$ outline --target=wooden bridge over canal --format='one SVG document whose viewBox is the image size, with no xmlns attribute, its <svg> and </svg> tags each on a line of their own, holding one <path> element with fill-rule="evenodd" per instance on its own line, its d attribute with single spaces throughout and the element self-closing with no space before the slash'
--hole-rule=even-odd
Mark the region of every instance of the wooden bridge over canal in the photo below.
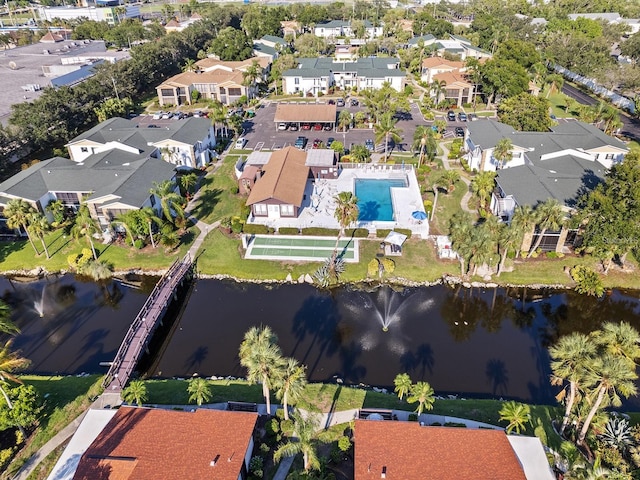
<svg viewBox="0 0 640 480">
<path fill-rule="evenodd" d="M 178 288 L 194 271 L 194 263 L 189 253 L 184 258 L 176 260 L 158 282 L 138 314 L 132 323 L 109 369 L 103 382 L 105 393 L 120 393 L 126 385 L 142 354 L 146 349 L 153 334 L 160 324 L 167 309 Z"/>
</svg>

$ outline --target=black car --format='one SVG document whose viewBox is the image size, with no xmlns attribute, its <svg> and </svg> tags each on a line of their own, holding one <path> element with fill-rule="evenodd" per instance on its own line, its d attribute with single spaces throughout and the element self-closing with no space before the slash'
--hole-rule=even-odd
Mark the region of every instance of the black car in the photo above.
<svg viewBox="0 0 640 480">
<path fill-rule="evenodd" d="M 455 127 L 455 135 L 458 137 L 464 137 L 465 133 L 464 128 L 462 127 Z"/>
<path fill-rule="evenodd" d="M 454 111 L 451 110 L 447 112 L 447 119 L 450 121 L 454 121 L 456 120 L 456 116 Z"/>
<path fill-rule="evenodd" d="M 307 138 L 303 136 L 299 136 L 296 140 L 294 146 L 299 149 L 304 149 L 306 146 L 308 140 Z"/>
<path fill-rule="evenodd" d="M 331 99 L 328 101 L 329 106 L 330 105 L 334 105 L 336 103 L 335 100 Z"/>
<path fill-rule="evenodd" d="M 327 140 L 326 145 L 328 148 L 331 147 L 331 146 L 335 140 L 333 137 L 329 137 Z"/>
<path fill-rule="evenodd" d="M 356 99 L 351 99 L 350 103 L 352 107 L 353 106 L 357 106 L 359 105 L 359 101 Z"/>
</svg>

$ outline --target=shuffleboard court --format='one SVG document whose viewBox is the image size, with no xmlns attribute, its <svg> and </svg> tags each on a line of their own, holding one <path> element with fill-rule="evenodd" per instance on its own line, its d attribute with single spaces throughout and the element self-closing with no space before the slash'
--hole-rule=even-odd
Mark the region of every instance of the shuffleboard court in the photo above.
<svg viewBox="0 0 640 480">
<path fill-rule="evenodd" d="M 316 262 L 321 261 L 331 256 L 336 243 L 336 238 L 324 237 L 277 236 L 263 235 L 255 235 L 249 242 L 245 255 L 245 259 L 305 261 Z M 359 262 L 359 244 L 357 239 L 341 239 L 338 245 L 339 251 L 345 262 L 354 263 Z"/>
</svg>

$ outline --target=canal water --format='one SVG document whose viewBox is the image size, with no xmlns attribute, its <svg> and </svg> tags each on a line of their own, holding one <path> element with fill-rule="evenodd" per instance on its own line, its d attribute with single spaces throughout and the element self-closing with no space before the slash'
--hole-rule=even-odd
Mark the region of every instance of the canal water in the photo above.
<svg viewBox="0 0 640 480">
<path fill-rule="evenodd" d="M 547 347 L 562 335 L 575 331 L 590 332 L 606 321 L 627 321 L 640 330 L 640 301 L 636 293 L 614 291 L 600 300 L 567 292 L 514 289 L 469 289 L 444 286 L 399 289 L 354 287 L 322 292 L 309 285 L 260 285 L 227 281 L 199 280 L 181 310 L 175 308 L 175 321 L 168 323 L 153 343 L 151 356 L 143 359 L 144 374 L 152 377 L 245 376 L 236 354 L 245 331 L 255 325 L 270 325 L 277 334 L 283 353 L 307 365 L 309 380 L 390 387 L 397 372 L 408 372 L 413 381 L 428 380 L 438 393 L 465 396 L 511 397 L 538 403 L 553 403 L 556 390 L 550 386 Z M 112 359 L 129 324 L 143 303 L 152 282 L 146 280 L 140 289 L 125 286 L 116 281 L 104 286 L 80 282 L 69 275 L 52 280 L 17 285 L 4 280 L 0 285 L 3 298 L 16 306 L 15 317 L 22 331 L 14 343 L 33 362 L 30 370 L 41 373 L 105 372 L 98 364 Z M 640 410 L 640 400 L 634 398 L 626 406 Z M 44 317 L 38 315 L 38 299 L 43 298 Z M 118 291 L 117 301 L 108 292 Z"/>
</svg>

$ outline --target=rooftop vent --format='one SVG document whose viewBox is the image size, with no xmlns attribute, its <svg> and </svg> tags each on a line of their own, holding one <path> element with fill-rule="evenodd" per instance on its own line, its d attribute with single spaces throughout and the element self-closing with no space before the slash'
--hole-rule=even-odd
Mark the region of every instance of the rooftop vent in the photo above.
<svg viewBox="0 0 640 480">
<path fill-rule="evenodd" d="M 230 456 L 229 455 L 228 462 L 231 462 L 235 454 L 235 452 L 234 450 Z"/>
<path fill-rule="evenodd" d="M 220 454 L 216 455 L 214 459 L 210 461 L 210 466 L 213 467 L 216 465 L 220 458 Z"/>
<path fill-rule="evenodd" d="M 46 171 L 48 172 L 46 173 L 51 174 L 51 171 L 49 170 Z"/>
<path fill-rule="evenodd" d="M 381 478 L 384 479 L 386 478 L 387 467 L 383 465 L 381 473 Z"/>
<path fill-rule="evenodd" d="M 130 163 L 128 162 L 121 164 L 124 166 L 130 166 Z"/>
<path fill-rule="evenodd" d="M 115 174 L 116 178 L 118 175 L 116 172 Z"/>
</svg>

